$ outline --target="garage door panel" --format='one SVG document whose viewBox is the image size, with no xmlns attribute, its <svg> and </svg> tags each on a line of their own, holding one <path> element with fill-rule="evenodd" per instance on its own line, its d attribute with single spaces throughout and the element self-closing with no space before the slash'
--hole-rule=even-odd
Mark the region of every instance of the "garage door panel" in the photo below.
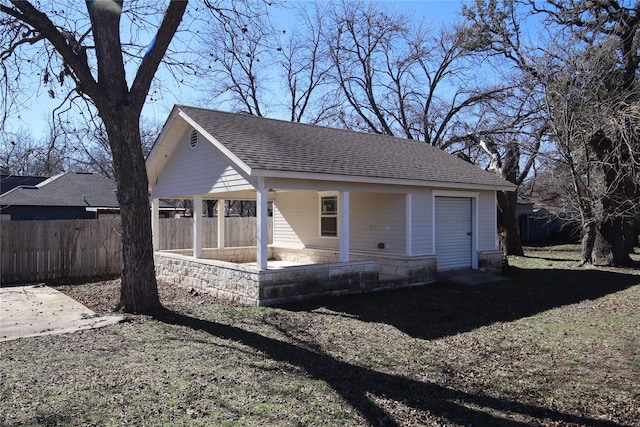
<svg viewBox="0 0 640 427">
<path fill-rule="evenodd" d="M 435 226 L 437 265 L 438 269 L 442 270 L 458 268 L 471 268 L 472 264 L 472 199 L 461 197 L 436 197 L 436 215 Z"/>
</svg>

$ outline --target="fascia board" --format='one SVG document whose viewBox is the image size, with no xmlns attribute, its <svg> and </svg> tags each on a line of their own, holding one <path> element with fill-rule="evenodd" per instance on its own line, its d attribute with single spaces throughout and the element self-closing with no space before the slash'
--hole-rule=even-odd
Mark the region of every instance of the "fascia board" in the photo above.
<svg viewBox="0 0 640 427">
<path fill-rule="evenodd" d="M 176 120 L 177 116 L 177 112 L 173 110 L 162 129 L 145 161 L 145 168 L 147 173 L 149 184 L 148 190 L 152 191 L 157 178 L 168 162 L 168 158 L 178 145 L 179 138 L 174 138 L 174 134 L 179 131 L 180 121 Z M 188 126 L 185 121 L 184 126 Z"/>
<path fill-rule="evenodd" d="M 155 141 L 145 161 L 147 168 L 151 162 L 157 154 L 158 151 L 161 146 L 160 141 L 163 141 L 175 121 L 177 115 L 173 111 Z"/>
<path fill-rule="evenodd" d="M 371 184 L 388 185 L 416 186 L 421 187 L 431 187 L 459 189 L 495 190 L 510 191 L 514 191 L 516 186 L 505 181 L 505 185 L 492 185 L 469 183 L 434 181 L 411 180 L 369 177 L 346 175 L 333 175 L 329 174 L 266 170 L 262 169 L 252 169 L 252 175 L 255 176 L 269 178 L 280 178 L 306 180 L 334 181 Z"/>
</svg>

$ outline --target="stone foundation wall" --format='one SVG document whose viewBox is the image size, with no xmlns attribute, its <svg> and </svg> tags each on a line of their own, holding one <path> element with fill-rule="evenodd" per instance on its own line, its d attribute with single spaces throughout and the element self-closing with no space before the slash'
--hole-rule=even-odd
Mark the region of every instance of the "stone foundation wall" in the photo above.
<svg viewBox="0 0 640 427">
<path fill-rule="evenodd" d="M 378 281 L 378 266 L 376 261 L 368 260 L 358 262 L 308 265 L 291 267 L 279 270 L 269 270 L 265 272 L 261 272 L 259 305 L 273 305 L 287 303 L 324 295 L 336 295 L 361 292 L 374 289 Z"/>
<path fill-rule="evenodd" d="M 355 261 L 376 260 L 379 266 L 378 271 L 383 277 L 390 276 L 397 276 L 405 278 L 412 284 L 417 283 L 428 283 L 435 282 L 437 275 L 437 264 L 435 256 L 414 257 L 410 257 L 402 255 L 371 253 L 367 253 L 351 252 L 350 257 L 351 262 Z M 273 259 L 293 262 L 308 263 L 334 263 L 338 262 L 338 252 L 320 249 L 311 249 L 307 248 L 295 249 L 274 247 L 270 249 Z"/>
<path fill-rule="evenodd" d="M 293 248 L 271 247 L 271 257 L 276 260 L 300 263 L 318 264 L 325 263 L 334 263 L 338 262 L 338 257 L 339 253 L 337 251 L 333 251 L 321 249 L 301 248 Z"/>
<path fill-rule="evenodd" d="M 490 273 L 499 274 L 503 273 L 503 262 L 504 254 L 502 250 L 493 250 L 489 251 L 478 251 L 478 269 L 481 271 L 485 271 Z"/>
<path fill-rule="evenodd" d="M 364 253 L 360 254 L 356 253 L 351 256 L 351 260 L 366 259 L 373 259 L 377 260 L 380 266 L 380 274 L 384 277 L 402 277 L 407 279 L 410 284 L 416 284 L 431 283 L 436 281 L 437 275 L 437 259 L 433 256 L 411 257 L 400 255 L 391 255 L 387 254 L 383 255 Z"/>
<path fill-rule="evenodd" d="M 260 276 L 258 272 L 238 264 L 201 259 L 196 259 L 174 253 L 156 253 L 154 257 L 157 279 L 169 283 L 188 289 L 195 289 L 202 292 L 206 292 L 216 297 L 244 305 L 258 305 Z"/>
<path fill-rule="evenodd" d="M 158 280 L 208 293 L 214 296 L 245 305 L 275 305 L 320 296 L 363 292 L 381 289 L 394 288 L 434 282 L 437 274 L 435 257 L 412 257 L 369 254 L 352 254 L 350 263 L 337 263 L 338 252 L 315 249 L 268 248 L 270 259 L 308 264 L 264 271 L 242 263 L 255 262 L 255 247 L 241 247 L 243 248 L 203 249 L 203 259 L 193 259 L 191 250 L 164 252 L 155 252 L 156 273 Z M 205 259 L 214 256 L 218 259 Z"/>
<path fill-rule="evenodd" d="M 195 289 L 234 302 L 245 305 L 272 305 L 295 301 L 317 296 L 359 292 L 374 289 L 378 279 L 378 266 L 376 261 L 369 260 L 350 263 L 306 265 L 263 271 L 258 271 L 255 267 L 215 260 L 197 259 L 174 253 L 156 253 L 154 258 L 156 267 L 156 276 L 158 280 L 180 286 L 187 289 Z"/>
</svg>

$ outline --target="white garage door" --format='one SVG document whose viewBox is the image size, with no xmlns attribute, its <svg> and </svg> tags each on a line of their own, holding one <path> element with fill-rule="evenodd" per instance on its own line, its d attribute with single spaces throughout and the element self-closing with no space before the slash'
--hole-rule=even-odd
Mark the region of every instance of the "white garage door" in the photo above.
<svg viewBox="0 0 640 427">
<path fill-rule="evenodd" d="M 461 197 L 436 197 L 435 202 L 435 230 L 437 265 L 438 270 L 442 270 L 472 267 L 472 199 Z"/>
</svg>

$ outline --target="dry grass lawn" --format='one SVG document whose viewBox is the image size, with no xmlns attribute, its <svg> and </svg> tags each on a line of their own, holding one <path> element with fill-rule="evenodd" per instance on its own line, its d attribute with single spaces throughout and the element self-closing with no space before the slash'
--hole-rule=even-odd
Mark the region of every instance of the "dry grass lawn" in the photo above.
<svg viewBox="0 0 640 427">
<path fill-rule="evenodd" d="M 320 300 L 278 308 L 239 307 L 161 284 L 161 297 L 168 311 L 156 317 L 132 316 L 119 325 L 65 335 L 29 338 L 0 343 L 0 423 L 5 426 L 121 426 L 314 426 L 490 426 L 640 426 L 640 271 L 636 269 L 576 269 L 576 246 L 527 248 L 527 257 L 513 258 L 506 282 L 470 287 L 441 283 L 412 289 Z M 117 299 L 118 280 L 75 285 L 57 287 L 98 312 L 107 312 Z"/>
</svg>

